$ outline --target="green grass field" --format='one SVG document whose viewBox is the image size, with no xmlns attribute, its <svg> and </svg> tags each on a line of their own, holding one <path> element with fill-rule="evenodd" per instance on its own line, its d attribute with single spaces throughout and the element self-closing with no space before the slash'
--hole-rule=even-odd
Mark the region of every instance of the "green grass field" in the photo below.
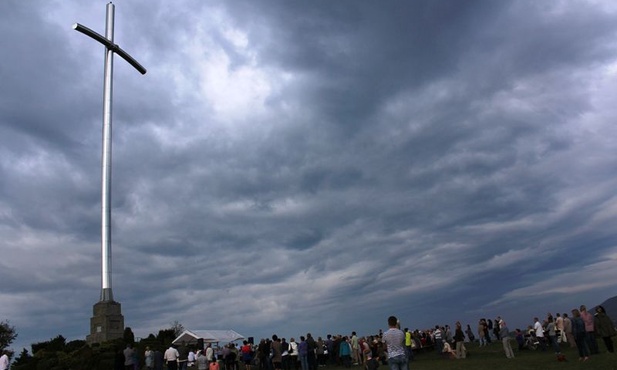
<svg viewBox="0 0 617 370">
<path fill-rule="evenodd" d="M 477 344 L 465 344 L 469 353 L 469 358 L 459 360 L 440 358 L 436 352 L 418 353 L 410 364 L 410 370 L 446 370 L 450 369 L 473 370 L 493 369 L 514 370 L 539 369 L 545 370 L 558 369 L 580 369 L 617 370 L 617 353 L 607 353 L 603 343 L 599 343 L 601 353 L 590 357 L 587 362 L 580 362 L 576 348 L 571 349 L 568 345 L 562 345 L 562 353 L 566 356 L 567 362 L 558 362 L 553 352 L 547 349 L 547 352 L 525 350 L 518 352 L 516 348 L 516 343 L 512 340 L 512 345 L 514 349 L 516 358 L 512 359 L 506 359 L 500 342 L 495 342 L 486 347 L 479 348 Z M 379 370 L 387 370 L 388 366 L 380 365 Z"/>
</svg>

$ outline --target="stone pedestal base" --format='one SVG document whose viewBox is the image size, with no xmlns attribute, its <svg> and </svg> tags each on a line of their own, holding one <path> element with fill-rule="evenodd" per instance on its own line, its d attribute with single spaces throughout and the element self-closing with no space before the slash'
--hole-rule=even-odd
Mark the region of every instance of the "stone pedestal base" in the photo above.
<svg viewBox="0 0 617 370">
<path fill-rule="evenodd" d="M 93 316 L 90 321 L 90 335 L 86 336 L 86 341 L 88 344 L 99 343 L 119 338 L 123 338 L 124 328 L 124 318 L 121 312 L 121 304 L 114 301 L 100 301 L 93 306 Z"/>
</svg>

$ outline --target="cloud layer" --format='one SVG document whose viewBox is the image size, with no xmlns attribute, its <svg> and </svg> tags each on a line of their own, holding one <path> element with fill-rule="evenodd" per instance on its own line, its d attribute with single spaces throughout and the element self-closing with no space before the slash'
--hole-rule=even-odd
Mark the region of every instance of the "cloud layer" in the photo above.
<svg viewBox="0 0 617 370">
<path fill-rule="evenodd" d="M 391 313 L 399 316 L 405 327 L 417 328 L 500 315 L 517 327 L 548 311 L 566 312 L 580 304 L 597 304 L 615 294 L 617 247 L 616 147 L 617 49 L 617 9 L 609 2 L 449 2 L 379 3 L 350 1 L 286 2 L 205 2 L 188 0 L 171 3 L 156 1 L 116 4 L 115 41 L 149 70 L 143 77 L 118 57 L 114 62 L 113 153 L 113 284 L 115 298 L 122 303 L 126 323 L 139 337 L 170 327 L 175 320 L 192 329 L 232 329 L 251 336 L 377 332 Z M 17 327 L 21 347 L 60 335 L 81 340 L 89 333 L 89 319 L 100 290 L 100 177 L 103 46 L 70 29 L 76 21 L 104 34 L 105 2 L 33 2 L 0 3 L 0 46 L 5 52 L 0 70 L 0 269 L 2 316 Z"/>
</svg>

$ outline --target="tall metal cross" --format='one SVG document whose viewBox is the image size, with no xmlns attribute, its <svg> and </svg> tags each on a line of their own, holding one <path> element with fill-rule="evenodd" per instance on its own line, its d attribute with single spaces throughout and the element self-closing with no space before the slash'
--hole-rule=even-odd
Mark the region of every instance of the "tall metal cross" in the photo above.
<svg viewBox="0 0 617 370">
<path fill-rule="evenodd" d="M 111 138 L 112 130 L 112 106 L 113 58 L 114 52 L 124 59 L 142 74 L 146 74 L 146 69 L 127 53 L 114 43 L 114 15 L 115 7 L 110 1 L 106 9 L 106 32 L 105 37 L 78 23 L 73 24 L 73 29 L 87 35 L 105 46 L 104 87 L 103 116 L 103 133 L 102 166 L 101 221 L 102 278 L 101 301 L 114 301 L 113 297 L 111 280 L 111 162 L 112 142 Z"/>
</svg>

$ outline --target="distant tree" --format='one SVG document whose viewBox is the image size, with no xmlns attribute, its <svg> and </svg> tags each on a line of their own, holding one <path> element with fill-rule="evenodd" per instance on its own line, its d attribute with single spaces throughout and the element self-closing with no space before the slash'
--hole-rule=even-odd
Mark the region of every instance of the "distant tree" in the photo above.
<svg viewBox="0 0 617 370">
<path fill-rule="evenodd" d="M 75 340 L 68 342 L 65 347 L 65 351 L 70 353 L 71 352 L 76 351 L 81 349 L 85 346 L 87 346 L 86 341 L 84 340 Z"/>
<path fill-rule="evenodd" d="M 168 329 L 159 330 L 159 332 L 157 336 L 157 339 L 163 346 L 167 346 L 172 343 L 172 342 L 177 336 L 174 329 L 170 328 Z"/>
<path fill-rule="evenodd" d="M 171 327 L 171 328 L 174 332 L 175 337 L 178 337 L 185 329 L 181 323 L 180 324 L 177 320 L 175 321 L 174 321 Z"/>
<path fill-rule="evenodd" d="M 133 333 L 131 328 L 129 327 L 127 327 L 124 329 L 123 338 L 126 344 L 131 344 L 135 343 L 135 338 L 134 333 Z"/>
<path fill-rule="evenodd" d="M 35 343 L 31 344 L 33 354 L 36 355 L 38 351 L 44 350 L 48 352 L 52 352 L 63 351 L 65 350 L 66 343 L 66 339 L 62 335 L 58 335 L 58 336 L 48 341 Z"/>
<path fill-rule="evenodd" d="M 11 369 L 16 370 L 60 369 L 58 367 L 66 356 L 66 339 L 61 335 L 46 341 L 31 344 L 33 356 L 30 356 L 25 349 L 16 360 Z M 61 367 L 62 370 L 69 367 Z"/>
<path fill-rule="evenodd" d="M 108 370 L 113 368 L 116 355 L 122 352 L 127 342 L 131 342 L 140 354 L 144 352 L 146 346 L 163 351 L 176 337 L 176 330 L 185 330 L 179 323 L 175 321 L 174 328 L 160 330 L 158 336 L 151 334 L 146 338 L 136 342 L 131 328 L 125 328 L 124 337 L 92 345 L 88 345 L 84 340 L 75 340 L 67 343 L 66 339 L 60 335 L 45 342 L 31 344 L 32 355 L 25 348 L 12 363 L 11 370 L 64 370 L 73 369 L 78 370 L 82 369 L 93 370 Z"/>
<path fill-rule="evenodd" d="M 28 350 L 24 348 L 11 365 L 12 369 L 24 370 L 31 369 L 36 369 L 36 363 L 33 362 L 33 357 L 29 354 Z"/>
<path fill-rule="evenodd" d="M 16 339 L 18 335 L 14 327 L 10 325 L 8 321 L 2 321 L 0 324 L 0 351 L 10 346 L 11 343 Z"/>
</svg>

